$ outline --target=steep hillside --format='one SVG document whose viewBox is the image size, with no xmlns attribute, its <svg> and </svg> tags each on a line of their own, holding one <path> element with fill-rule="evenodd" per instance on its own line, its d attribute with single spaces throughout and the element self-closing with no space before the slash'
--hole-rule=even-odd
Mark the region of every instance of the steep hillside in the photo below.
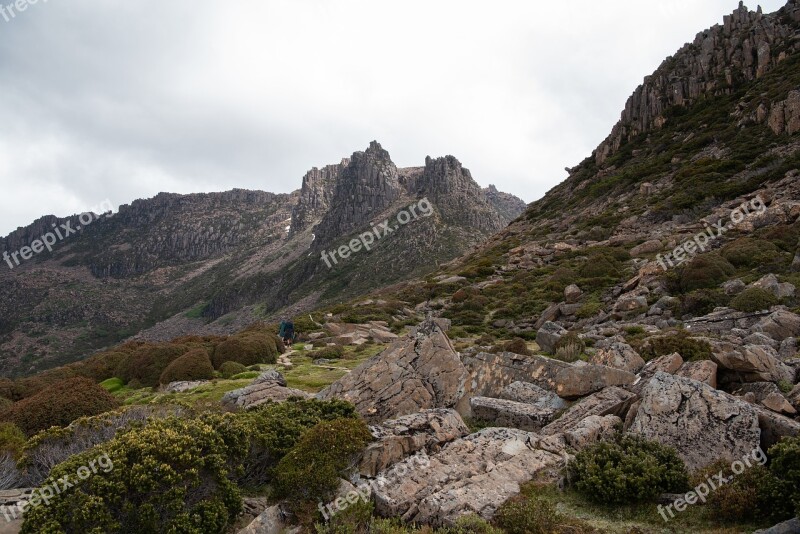
<svg viewBox="0 0 800 534">
<path fill-rule="evenodd" d="M 223 193 L 180 195 L 164 193 L 120 207 L 118 213 L 84 217 L 92 223 L 81 225 L 79 215 L 66 219 L 46 217 L 7 236 L 0 245 L 9 255 L 15 253 L 64 224 L 73 230 L 48 249 L 16 265 L 12 256 L 10 267 L 0 271 L 0 281 L 7 289 L 0 297 L 0 354 L 4 374 L 28 372 L 78 359 L 96 349 L 135 335 L 148 339 L 167 339 L 188 333 L 229 333 L 290 306 L 305 310 L 319 303 L 347 297 L 426 272 L 468 250 L 502 228 L 526 208 L 521 200 L 495 192 L 488 196 L 453 156 L 429 161 L 430 170 L 397 169 L 386 151 L 375 142 L 364 152 L 357 152 L 337 165 L 311 170 L 303 179 L 302 188 L 290 195 L 240 190 Z M 430 216 L 421 214 L 378 239 L 371 247 L 328 267 L 321 253 L 341 247 L 382 220 L 389 219 L 425 197 L 431 204 Z"/>
</svg>

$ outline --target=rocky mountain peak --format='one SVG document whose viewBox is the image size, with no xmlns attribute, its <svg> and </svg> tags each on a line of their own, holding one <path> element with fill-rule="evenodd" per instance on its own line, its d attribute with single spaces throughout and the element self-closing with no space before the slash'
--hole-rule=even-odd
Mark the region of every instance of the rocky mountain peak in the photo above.
<svg viewBox="0 0 800 534">
<path fill-rule="evenodd" d="M 797 25 L 800 20 L 800 7 L 795 0 L 791 0 L 776 13 L 764 15 L 761 10 L 751 11 L 741 2 L 733 14 L 723 17 L 723 23 L 698 33 L 693 41 L 684 45 L 675 55 L 667 58 L 652 75 L 645 77 L 644 81 L 627 100 L 619 121 L 608 136 L 595 151 L 595 161 L 600 166 L 623 145 L 638 135 L 664 126 L 668 119 L 666 112 L 674 106 L 688 107 L 704 97 L 731 94 L 741 85 L 761 77 L 777 64 L 785 60 L 800 48 L 800 42 L 796 39 Z"/>
</svg>

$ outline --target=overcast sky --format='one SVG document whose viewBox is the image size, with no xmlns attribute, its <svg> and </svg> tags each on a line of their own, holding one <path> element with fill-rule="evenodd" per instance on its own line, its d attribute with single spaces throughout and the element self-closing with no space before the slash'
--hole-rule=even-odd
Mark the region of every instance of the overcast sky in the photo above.
<svg viewBox="0 0 800 534">
<path fill-rule="evenodd" d="M 47 213 L 63 216 L 88 209 L 108 199 L 116 206 L 165 191 L 182 193 L 230 190 L 235 187 L 281 192 L 298 189 L 306 169 L 336 162 L 377 138 L 399 166 L 423 165 L 425 156 L 456 155 L 483 187 L 491 183 L 530 202 L 567 177 L 563 167 L 577 165 L 609 133 L 631 91 L 669 55 L 737 7 L 737 0 L 577 0 L 573 1 L 381 0 L 136 0 L 41 0 L 7 22 L 0 18 L 0 236 Z M 778 9 L 784 2 L 762 2 L 765 13 Z"/>
</svg>

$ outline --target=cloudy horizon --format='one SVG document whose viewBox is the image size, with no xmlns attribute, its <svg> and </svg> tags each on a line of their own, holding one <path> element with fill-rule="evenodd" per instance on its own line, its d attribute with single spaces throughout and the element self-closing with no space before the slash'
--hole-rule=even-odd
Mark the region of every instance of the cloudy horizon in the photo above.
<svg viewBox="0 0 800 534">
<path fill-rule="evenodd" d="M 241 188 L 286 193 L 298 189 L 306 170 L 336 162 L 378 139 L 399 167 L 422 166 L 426 156 L 455 155 L 483 187 L 494 185 L 531 203 L 566 177 L 565 167 L 572 167 L 591 154 L 618 119 L 627 97 L 665 58 L 738 7 L 738 0 L 669 0 L 649 5 L 632 0 L 602 3 L 579 0 L 548 5 L 510 0 L 493 4 L 451 0 L 380 5 L 362 0 L 243 0 L 233 5 L 210 1 L 128 2 L 20 0 L 28 8 L 10 17 L 0 9 L 0 122 L 4 127 L 0 135 L 0 236 L 47 214 L 69 216 L 109 199 L 116 206 L 163 192 L 184 193 L 220 191 Z M 764 12 L 777 11 L 785 1 L 761 2 Z"/>
</svg>

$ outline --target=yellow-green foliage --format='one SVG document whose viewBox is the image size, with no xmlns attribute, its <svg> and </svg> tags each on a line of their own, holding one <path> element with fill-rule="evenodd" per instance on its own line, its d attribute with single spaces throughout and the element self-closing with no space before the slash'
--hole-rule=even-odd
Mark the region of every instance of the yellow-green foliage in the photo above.
<svg viewBox="0 0 800 534">
<path fill-rule="evenodd" d="M 234 376 L 246 372 L 247 368 L 243 365 L 239 363 L 229 361 L 225 362 L 221 365 L 219 370 L 223 377 L 224 378 L 229 379 Z"/>
<path fill-rule="evenodd" d="M 142 532 L 222 532 L 241 510 L 242 503 L 239 492 L 230 478 L 245 457 L 248 447 L 247 428 L 234 414 L 204 416 L 199 419 L 169 419 L 154 421 L 145 427 L 123 433 L 107 444 L 75 456 L 53 469 L 47 483 L 52 483 L 65 476 L 75 477 L 77 470 L 106 453 L 113 464 L 113 470 L 102 470 L 63 493 L 54 496 L 49 505 L 31 508 L 26 513 L 22 529 L 23 534 L 47 532 L 95 532 L 99 533 Z"/>
<path fill-rule="evenodd" d="M 328 422 L 321 422 L 307 432 L 279 463 L 275 470 L 274 487 L 277 495 L 289 498 L 296 502 L 324 500 L 331 498 L 338 486 L 340 478 L 345 477 L 347 468 L 351 466 L 353 459 L 373 439 L 365 423 L 358 419 L 343 418 Z"/>
<path fill-rule="evenodd" d="M 214 374 L 214 369 L 208 354 L 204 348 L 197 348 L 181 356 L 168 365 L 160 377 L 160 384 L 168 384 L 172 382 L 183 381 L 207 380 L 213 378 Z"/>
<path fill-rule="evenodd" d="M 11 423 L 0 423 L 0 453 L 5 452 L 9 452 L 15 458 L 19 458 L 21 455 L 27 440 L 26 436 L 19 427 Z"/>
<path fill-rule="evenodd" d="M 594 532 L 594 530 L 578 521 L 566 518 L 557 512 L 555 507 L 552 503 L 534 496 L 524 494 L 511 499 L 502 505 L 498 510 L 495 517 L 496 524 L 507 534 L 547 534 L 562 533 L 578 534 Z"/>
<path fill-rule="evenodd" d="M 631 435 L 623 435 L 610 442 L 601 442 L 590 446 L 578 453 L 567 469 L 567 479 L 575 488 L 587 498 L 602 504 L 616 504 L 648 501 L 663 493 L 684 491 L 688 484 L 688 475 L 685 465 L 674 449 Z"/>
<path fill-rule="evenodd" d="M 697 361 L 710 359 L 711 355 L 711 347 L 708 342 L 689 337 L 686 332 L 678 332 L 668 335 L 648 338 L 640 343 L 632 341 L 634 347 L 641 356 L 646 361 L 665 355 L 667 355 L 677 352 L 685 361 Z"/>
</svg>

